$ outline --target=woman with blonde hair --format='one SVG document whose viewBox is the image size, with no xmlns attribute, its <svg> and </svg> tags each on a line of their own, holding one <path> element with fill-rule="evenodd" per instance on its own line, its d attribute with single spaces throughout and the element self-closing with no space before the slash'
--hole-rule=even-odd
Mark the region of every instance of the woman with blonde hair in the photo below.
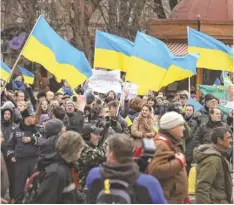
<svg viewBox="0 0 234 205">
<path fill-rule="evenodd" d="M 138 117 L 134 119 L 133 126 L 132 124 L 131 131 L 131 135 L 134 139 L 134 141 L 135 147 L 142 144 L 141 143 L 143 138 L 152 138 L 156 135 L 156 131 L 154 129 L 154 125 L 155 121 L 153 116 L 152 113 L 152 107 L 147 104 L 144 104 Z"/>
</svg>

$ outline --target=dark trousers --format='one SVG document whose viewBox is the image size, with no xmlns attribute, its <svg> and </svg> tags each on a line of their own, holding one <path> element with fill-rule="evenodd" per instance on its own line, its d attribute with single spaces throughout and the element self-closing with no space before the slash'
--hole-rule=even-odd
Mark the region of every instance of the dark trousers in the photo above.
<svg viewBox="0 0 234 205">
<path fill-rule="evenodd" d="M 18 158 L 17 160 L 16 158 L 15 169 L 15 176 L 14 185 L 15 183 L 14 190 L 15 202 L 18 203 L 22 203 L 24 196 L 24 188 L 28 177 L 30 177 L 33 173 L 35 165 L 37 161 L 37 158 L 30 158 L 22 159 Z"/>
<path fill-rule="evenodd" d="M 15 167 L 15 163 L 11 162 L 11 160 L 7 158 L 5 158 L 5 160 L 7 168 L 9 180 L 9 193 L 10 199 L 13 199 L 14 197 L 14 179 Z"/>
</svg>

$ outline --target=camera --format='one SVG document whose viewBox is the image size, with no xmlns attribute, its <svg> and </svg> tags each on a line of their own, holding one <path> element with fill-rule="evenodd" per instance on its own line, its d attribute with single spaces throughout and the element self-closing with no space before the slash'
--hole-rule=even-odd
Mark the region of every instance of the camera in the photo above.
<svg viewBox="0 0 234 205">
<path fill-rule="evenodd" d="M 135 160 L 139 168 L 139 171 L 143 173 L 145 173 L 150 159 L 152 159 L 156 150 L 155 144 L 153 139 L 152 138 L 148 139 L 149 138 L 144 138 L 142 141 L 142 143 L 141 150 L 143 154 L 137 158 Z"/>
</svg>

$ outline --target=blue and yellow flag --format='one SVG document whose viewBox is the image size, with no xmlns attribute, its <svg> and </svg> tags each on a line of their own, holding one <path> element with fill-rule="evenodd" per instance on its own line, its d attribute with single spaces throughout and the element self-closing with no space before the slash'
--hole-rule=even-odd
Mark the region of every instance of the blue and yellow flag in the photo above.
<svg viewBox="0 0 234 205">
<path fill-rule="evenodd" d="M 113 70 L 120 70 L 123 72 L 127 72 L 128 63 L 133 49 L 134 44 L 130 41 L 121 37 L 111 34 L 105 32 L 97 31 L 96 32 L 95 44 L 94 63 L 94 67 L 98 67 Z"/>
<path fill-rule="evenodd" d="M 78 50 L 72 46 L 66 41 L 59 36 L 50 26 L 46 21 L 43 16 L 40 16 L 30 36 L 23 49 L 22 53 L 25 57 L 31 61 L 36 62 L 44 66 L 47 70 L 53 74 L 59 79 L 63 79 L 67 80 L 71 87 L 76 87 L 82 83 L 88 78 L 92 75 L 91 67 L 83 52 Z"/>
<path fill-rule="evenodd" d="M 187 55 L 182 57 L 174 56 L 172 54 L 172 64 L 169 68 L 167 72 L 162 80 L 160 87 L 161 88 L 170 84 L 176 81 L 177 81 L 191 77 L 194 75 L 196 75 L 196 64 L 199 57 L 199 55 L 197 54 L 189 54 Z"/>
<path fill-rule="evenodd" d="M 196 53 L 200 54 L 197 64 L 197 67 L 210 69 L 213 70 L 219 70 L 232 71 L 233 73 L 233 53 L 232 49 L 223 43 L 208 35 L 204 33 L 195 30 L 191 28 L 188 28 L 188 53 Z"/>
<path fill-rule="evenodd" d="M 20 66 L 18 66 L 21 74 L 23 75 L 25 85 L 26 84 L 33 84 L 34 83 L 34 79 L 35 77 L 33 73 L 24 68 Z"/>
<path fill-rule="evenodd" d="M 8 81 L 11 75 L 11 70 L 6 64 L 1 61 L 1 74 L 0 78 L 5 81 Z"/>
<path fill-rule="evenodd" d="M 158 91 L 162 87 L 179 80 L 190 77 L 196 73 L 196 67 L 197 55 L 188 55 L 184 57 L 177 57 L 172 54 L 169 49 L 165 43 L 157 39 L 143 33 L 138 32 L 136 38 L 135 42 L 132 56 L 130 61 L 130 65 L 131 69 L 129 69 L 126 75 L 126 80 L 137 84 L 142 88 L 147 88 L 150 90 Z"/>
</svg>

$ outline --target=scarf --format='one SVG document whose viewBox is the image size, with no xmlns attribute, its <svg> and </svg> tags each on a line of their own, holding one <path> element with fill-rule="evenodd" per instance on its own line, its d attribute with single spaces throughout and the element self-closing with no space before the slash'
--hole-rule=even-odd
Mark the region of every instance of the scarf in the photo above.
<svg viewBox="0 0 234 205">
<path fill-rule="evenodd" d="M 148 132 L 152 132 L 154 124 L 154 120 L 151 114 L 146 118 L 142 116 L 141 112 L 139 115 L 139 124 L 143 125 L 147 133 Z"/>
</svg>

